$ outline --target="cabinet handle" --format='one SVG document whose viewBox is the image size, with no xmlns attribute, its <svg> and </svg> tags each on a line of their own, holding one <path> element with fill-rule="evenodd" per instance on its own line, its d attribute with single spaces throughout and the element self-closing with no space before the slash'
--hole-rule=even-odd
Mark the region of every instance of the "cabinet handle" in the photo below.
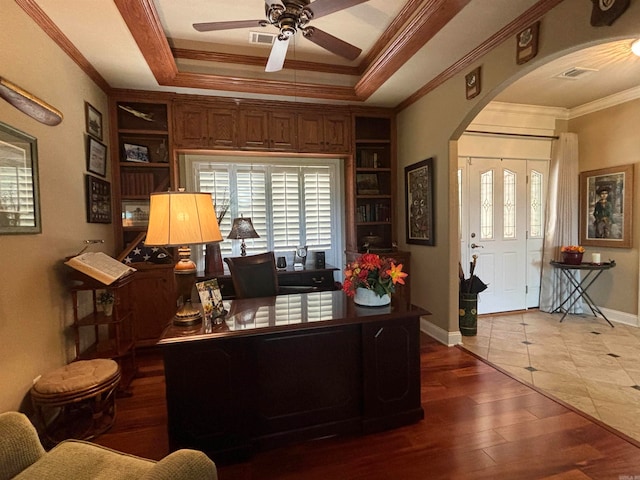
<svg viewBox="0 0 640 480">
<path fill-rule="evenodd" d="M 324 277 L 320 277 L 319 281 L 316 277 L 312 277 L 312 282 L 316 284 L 320 284 L 324 283 Z"/>
</svg>

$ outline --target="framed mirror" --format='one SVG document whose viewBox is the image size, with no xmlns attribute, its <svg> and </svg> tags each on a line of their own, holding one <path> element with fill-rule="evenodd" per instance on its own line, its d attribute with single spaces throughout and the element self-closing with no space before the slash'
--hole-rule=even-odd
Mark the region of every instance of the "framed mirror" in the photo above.
<svg viewBox="0 0 640 480">
<path fill-rule="evenodd" d="M 0 121 L 0 234 L 34 234 L 41 233 L 41 226 L 39 197 L 37 139 L 1 122 Z"/>
</svg>

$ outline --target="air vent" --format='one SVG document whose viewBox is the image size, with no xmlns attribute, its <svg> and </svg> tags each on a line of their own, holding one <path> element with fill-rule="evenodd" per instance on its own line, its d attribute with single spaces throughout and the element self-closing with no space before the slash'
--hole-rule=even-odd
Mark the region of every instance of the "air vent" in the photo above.
<svg viewBox="0 0 640 480">
<path fill-rule="evenodd" d="M 575 80 L 584 77 L 599 70 L 580 67 L 573 67 L 569 69 L 556 76 L 556 78 Z"/>
<path fill-rule="evenodd" d="M 250 37 L 249 41 L 251 44 L 272 45 L 277 34 L 266 33 L 262 32 L 250 32 Z"/>
</svg>

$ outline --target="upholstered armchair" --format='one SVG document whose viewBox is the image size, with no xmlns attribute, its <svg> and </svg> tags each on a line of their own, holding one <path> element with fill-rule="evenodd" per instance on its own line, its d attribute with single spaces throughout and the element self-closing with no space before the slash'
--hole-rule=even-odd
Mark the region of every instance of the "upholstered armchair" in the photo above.
<svg viewBox="0 0 640 480">
<path fill-rule="evenodd" d="M 217 480 L 217 471 L 214 463 L 202 452 L 184 449 L 172 453 L 158 462 L 126 454 L 91 443 L 77 440 L 67 440 L 59 444 L 47 453 L 40 442 L 36 430 L 26 416 L 17 412 L 0 413 L 0 480 L 16 479 L 21 480 L 87 480 L 91 479 L 106 480 L 129 479 L 160 480 Z"/>
</svg>

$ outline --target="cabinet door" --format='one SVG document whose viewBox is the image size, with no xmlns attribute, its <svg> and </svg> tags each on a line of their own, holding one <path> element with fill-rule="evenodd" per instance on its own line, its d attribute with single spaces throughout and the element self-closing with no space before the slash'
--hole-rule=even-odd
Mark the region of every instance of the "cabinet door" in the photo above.
<svg viewBox="0 0 640 480">
<path fill-rule="evenodd" d="M 207 146 L 215 148 L 234 148 L 238 146 L 237 137 L 237 111 L 234 109 L 220 108 L 214 108 L 208 110 L 208 139 Z"/>
<path fill-rule="evenodd" d="M 137 270 L 133 286 L 135 302 L 134 307 L 135 315 L 134 319 L 136 344 L 142 346 L 156 344 L 163 330 L 174 316 L 176 309 L 176 299 L 175 280 L 173 265 L 136 265 Z"/>
<path fill-rule="evenodd" d="M 259 111 L 242 111 L 240 114 L 239 144 L 240 148 L 265 150 L 270 147 L 269 143 L 268 126 L 268 113 Z"/>
<path fill-rule="evenodd" d="M 363 396 L 363 431 L 368 432 L 397 426 L 421 419 L 423 415 L 421 404 L 419 334 L 419 317 L 389 320 L 362 324 L 363 374 L 364 391 Z"/>
<path fill-rule="evenodd" d="M 331 152 L 347 152 L 351 151 L 350 125 L 351 118 L 349 117 L 338 115 L 324 116 L 324 150 Z"/>
<path fill-rule="evenodd" d="M 207 112 L 206 108 L 196 105 L 177 105 L 175 109 L 175 145 L 181 147 L 189 147 L 191 148 L 207 146 L 209 141 L 207 131 Z"/>
<path fill-rule="evenodd" d="M 274 150 L 293 151 L 297 150 L 298 142 L 297 142 L 296 119 L 296 115 L 292 113 L 282 112 L 274 112 L 269 115 L 269 135 L 270 143 L 269 148 Z"/>
<path fill-rule="evenodd" d="M 321 114 L 301 114 L 298 119 L 298 138 L 300 151 L 305 152 L 321 152 L 324 148 L 323 118 Z"/>
</svg>

